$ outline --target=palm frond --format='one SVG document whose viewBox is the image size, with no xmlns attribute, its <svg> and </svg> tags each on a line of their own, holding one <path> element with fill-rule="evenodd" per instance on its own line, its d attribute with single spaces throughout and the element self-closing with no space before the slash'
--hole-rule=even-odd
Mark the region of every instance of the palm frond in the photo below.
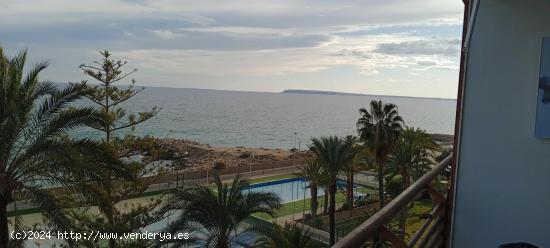
<svg viewBox="0 0 550 248">
<path fill-rule="evenodd" d="M 192 241 L 202 246 L 210 247 L 216 244 L 228 244 L 238 242 L 238 236 L 242 234 L 236 230 L 242 221 L 253 213 L 263 213 L 273 215 L 275 209 L 280 206 L 280 200 L 278 196 L 272 193 L 256 192 L 247 192 L 248 182 L 237 175 L 233 179 L 230 185 L 223 183 L 218 175 L 215 173 L 214 178 L 215 189 L 202 185 L 187 187 L 174 193 L 169 205 L 175 210 L 180 210 L 181 212 L 176 221 L 170 224 L 166 231 L 173 233 L 187 231 L 192 227 L 201 232 L 201 239 Z"/>
</svg>

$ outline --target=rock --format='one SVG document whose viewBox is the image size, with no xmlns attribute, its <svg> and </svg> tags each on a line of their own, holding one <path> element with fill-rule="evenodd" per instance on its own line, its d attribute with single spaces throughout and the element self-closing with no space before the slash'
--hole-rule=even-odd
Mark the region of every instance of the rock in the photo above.
<svg viewBox="0 0 550 248">
<path fill-rule="evenodd" d="M 226 165 L 224 161 L 216 161 L 214 164 L 213 168 L 216 170 L 220 170 L 225 169 Z"/>
<path fill-rule="evenodd" d="M 251 157 L 251 153 L 247 152 L 241 154 L 237 157 L 243 159 Z"/>
</svg>

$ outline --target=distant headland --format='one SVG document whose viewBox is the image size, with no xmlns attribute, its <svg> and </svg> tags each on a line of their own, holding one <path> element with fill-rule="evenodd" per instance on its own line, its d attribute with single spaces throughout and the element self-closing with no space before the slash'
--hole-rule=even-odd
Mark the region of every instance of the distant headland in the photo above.
<svg viewBox="0 0 550 248">
<path fill-rule="evenodd" d="M 302 94 L 323 95 L 333 95 L 354 96 L 362 96 L 383 97 L 389 97 L 410 98 L 425 98 L 432 99 L 451 100 L 455 100 L 457 99 L 445 98 L 441 98 L 423 97 L 405 96 L 383 95 L 364 94 L 358 93 L 353 93 L 341 92 L 331 91 L 311 90 L 291 89 L 287 89 L 280 92 L 283 94 Z"/>
</svg>

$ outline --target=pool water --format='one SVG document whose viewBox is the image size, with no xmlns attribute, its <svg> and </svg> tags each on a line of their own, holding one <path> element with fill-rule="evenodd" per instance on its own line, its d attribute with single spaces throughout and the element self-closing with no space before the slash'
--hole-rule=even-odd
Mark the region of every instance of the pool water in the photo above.
<svg viewBox="0 0 550 248">
<path fill-rule="evenodd" d="M 250 185 L 249 188 L 244 190 L 246 192 L 272 192 L 278 195 L 281 199 L 281 203 L 285 203 L 302 200 L 304 199 L 304 192 L 305 194 L 305 199 L 311 198 L 311 191 L 309 187 L 309 183 L 304 181 L 302 178 L 288 178 L 290 179 L 285 179 L 274 181 L 259 183 Z M 158 231 L 164 229 L 167 225 L 169 221 L 173 221 L 179 215 L 180 211 L 174 211 L 168 218 L 161 221 L 153 224 L 145 228 L 150 231 Z M 324 195 L 324 191 L 320 188 L 318 188 L 318 195 L 319 197 Z"/>
<path fill-rule="evenodd" d="M 259 183 L 250 185 L 245 191 L 252 192 L 272 192 L 276 194 L 280 197 L 282 204 L 311 198 L 311 191 L 309 187 L 309 183 L 305 182 L 303 178 L 290 178 L 281 180 Z M 167 226 L 169 222 L 173 221 L 178 217 L 181 212 L 179 211 L 175 211 L 169 214 L 168 218 L 152 224 L 146 227 L 145 230 L 150 231 L 162 231 Z M 256 235 L 252 234 L 247 234 L 239 238 L 244 242 L 251 244 L 256 239 Z M 338 181 L 337 184 L 340 189 L 346 186 L 346 182 L 342 181 Z M 325 193 L 323 189 L 319 187 L 318 190 L 318 197 L 324 196 Z M 39 247 L 37 245 L 27 241 L 28 247 Z M 52 244 L 56 241 L 55 240 L 45 241 L 45 245 Z M 364 195 L 361 193 L 357 192 L 356 195 Z M 147 197 L 143 199 L 148 199 L 151 197 Z M 29 215 L 25 217 L 31 216 Z"/>
<path fill-rule="evenodd" d="M 311 191 L 309 187 L 309 183 L 304 181 L 302 178 L 291 178 L 268 182 L 255 184 L 250 185 L 248 192 L 272 192 L 278 195 L 281 199 L 281 203 L 285 203 L 311 198 Z M 318 188 L 317 195 L 321 196 L 325 195 L 323 190 L 324 189 Z"/>
</svg>

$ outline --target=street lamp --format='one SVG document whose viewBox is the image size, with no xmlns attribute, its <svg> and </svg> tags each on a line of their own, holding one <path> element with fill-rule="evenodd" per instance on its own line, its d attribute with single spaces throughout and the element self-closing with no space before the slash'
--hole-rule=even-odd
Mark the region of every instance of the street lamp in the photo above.
<svg viewBox="0 0 550 248">
<path fill-rule="evenodd" d="M 297 132 L 294 132 L 294 143 L 293 152 L 294 152 L 293 159 L 293 166 L 294 164 L 293 168 L 295 173 L 296 171 L 296 150 L 297 136 Z"/>
</svg>

